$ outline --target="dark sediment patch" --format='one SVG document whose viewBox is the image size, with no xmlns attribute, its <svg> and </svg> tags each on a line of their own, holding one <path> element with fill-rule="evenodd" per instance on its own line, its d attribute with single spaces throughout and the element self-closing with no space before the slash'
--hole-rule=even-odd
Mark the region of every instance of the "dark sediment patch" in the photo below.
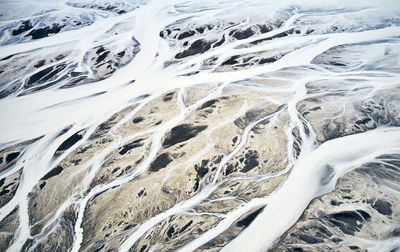
<svg viewBox="0 0 400 252">
<path fill-rule="evenodd" d="M 188 37 L 190 37 L 196 34 L 196 32 L 192 30 L 189 30 L 184 32 L 180 34 L 179 33 L 178 39 L 180 40 L 184 39 Z"/>
<path fill-rule="evenodd" d="M 139 123 L 145 119 L 142 117 L 137 117 L 135 118 L 131 121 L 135 124 Z"/>
<path fill-rule="evenodd" d="M 353 211 L 345 211 L 334 213 L 328 214 L 322 217 L 325 219 L 330 223 L 337 227 L 345 234 L 352 235 L 356 232 L 360 231 L 365 221 L 369 221 L 371 219 L 370 215 L 366 212 L 362 210 L 357 210 Z"/>
<path fill-rule="evenodd" d="M 79 131 L 74 134 L 67 139 L 57 148 L 56 153 L 62 152 L 68 149 L 74 145 L 76 143 L 83 138 L 84 131 L 82 130 L 80 131 Z"/>
<path fill-rule="evenodd" d="M 204 159 L 200 164 L 195 164 L 194 168 L 196 171 L 199 178 L 203 178 L 209 171 L 208 166 L 209 161 L 208 159 Z"/>
<path fill-rule="evenodd" d="M 158 171 L 163 168 L 165 168 L 168 164 L 172 162 L 173 160 L 171 156 L 168 152 L 165 152 L 156 157 L 155 159 L 151 164 L 149 168 L 150 173 L 151 172 L 155 172 Z"/>
<path fill-rule="evenodd" d="M 25 20 L 27 21 L 23 21 L 20 26 L 16 29 L 12 31 L 12 35 L 15 36 L 27 31 L 33 28 L 32 24 L 31 24 L 30 20 Z"/>
<path fill-rule="evenodd" d="M 392 208 L 392 204 L 389 202 L 383 199 L 374 199 L 366 201 L 371 205 L 372 209 L 373 208 L 376 210 L 381 214 L 386 215 L 390 215 L 393 213 Z"/>
<path fill-rule="evenodd" d="M 79 158 L 77 159 L 73 159 L 69 160 L 69 164 L 70 163 L 76 166 L 76 165 L 81 164 L 79 163 L 83 160 Z"/>
<path fill-rule="evenodd" d="M 252 42 L 249 43 L 255 45 L 256 45 L 265 41 L 271 40 L 279 38 L 285 37 L 291 34 L 293 34 L 294 30 L 295 29 L 291 29 L 285 32 L 279 33 L 275 35 L 268 38 L 267 38 L 256 40 Z"/>
<path fill-rule="evenodd" d="M 0 205 L 4 205 L 1 203 L 3 203 L 1 199 L 3 195 L 7 194 L 11 191 L 10 190 L 4 189 L 1 191 L 0 192 Z"/>
<path fill-rule="evenodd" d="M 164 30 L 166 31 L 160 31 L 159 35 L 161 38 L 165 38 L 166 36 L 170 35 L 172 31 L 169 29 Z"/>
<path fill-rule="evenodd" d="M 331 200 L 330 204 L 331 202 L 331 205 L 335 206 L 339 206 L 339 205 L 343 204 L 343 202 L 339 202 L 335 200 Z"/>
<path fill-rule="evenodd" d="M 180 53 L 176 54 L 175 58 L 177 59 L 181 59 L 190 56 L 206 52 L 207 51 L 211 48 L 211 44 L 215 41 L 210 42 L 203 39 L 199 39 L 199 40 L 194 41 L 190 46 L 189 48 Z"/>
<path fill-rule="evenodd" d="M 202 109 L 213 106 L 217 101 L 218 103 L 218 99 L 213 99 L 211 100 L 210 100 L 202 104 L 203 105 L 199 108 Z"/>
<path fill-rule="evenodd" d="M 364 119 L 357 120 L 355 123 L 359 125 L 364 125 L 373 120 L 370 118 L 362 118 Z"/>
<path fill-rule="evenodd" d="M 96 50 L 96 54 L 98 54 L 98 55 L 106 50 L 105 49 L 103 46 L 101 46 L 97 48 L 99 49 Z"/>
<path fill-rule="evenodd" d="M 117 167 L 113 169 L 111 173 L 112 174 L 113 174 L 122 168 L 119 167 Z"/>
<path fill-rule="evenodd" d="M 204 26 L 200 27 L 195 28 L 196 31 L 200 33 L 200 34 L 204 32 L 206 27 Z"/>
<path fill-rule="evenodd" d="M 105 51 L 101 54 L 100 54 L 96 60 L 96 64 L 102 63 L 107 56 L 109 55 L 110 51 Z"/>
<path fill-rule="evenodd" d="M 55 34 L 59 33 L 64 26 L 65 25 L 53 24 L 51 25 L 53 26 L 47 26 L 43 28 L 40 28 L 32 30 L 31 32 L 26 35 L 27 36 L 31 36 L 33 40 L 34 39 L 38 39 L 46 37 L 50 36 L 48 35 L 51 34 Z"/>
<path fill-rule="evenodd" d="M 222 66 L 225 65 L 233 65 L 239 63 L 236 59 L 237 59 L 241 56 L 237 55 L 232 56 L 230 59 L 229 59 L 225 61 L 221 64 Z"/>
<path fill-rule="evenodd" d="M 262 58 L 257 62 L 260 64 L 272 63 L 278 60 L 277 59 L 276 57 L 271 57 L 269 58 Z"/>
<path fill-rule="evenodd" d="M 181 228 L 178 232 L 179 233 L 181 233 L 185 231 L 193 222 L 193 220 L 191 220 Z"/>
<path fill-rule="evenodd" d="M 309 250 L 305 250 L 304 248 L 300 247 L 290 247 L 292 248 L 287 248 L 287 251 L 290 252 L 312 252 Z"/>
<path fill-rule="evenodd" d="M 143 195 L 145 196 L 146 194 L 145 193 L 145 189 L 142 189 L 142 190 L 138 192 L 137 196 L 140 197 Z"/>
<path fill-rule="evenodd" d="M 225 41 L 225 35 L 223 35 L 223 36 L 220 40 L 213 44 L 212 48 L 213 46 L 213 48 L 221 46 Z"/>
<path fill-rule="evenodd" d="M 163 101 L 167 102 L 168 101 L 172 100 L 175 93 L 176 92 L 169 92 L 171 93 L 167 93 L 167 94 L 163 96 Z"/>
<path fill-rule="evenodd" d="M 244 160 L 245 165 L 240 171 L 244 173 L 245 173 L 251 170 L 259 165 L 259 160 L 258 162 L 259 155 L 257 150 L 249 150 L 245 155 L 245 162 Z"/>
<path fill-rule="evenodd" d="M 14 54 L 7 56 L 1 59 L 0 61 L 4 61 L 9 59 L 16 55 L 17 54 Z"/>
<path fill-rule="evenodd" d="M 34 240 L 30 238 L 26 240 L 22 247 L 21 251 L 28 251 L 29 249 L 33 244 Z"/>
<path fill-rule="evenodd" d="M 34 66 L 36 68 L 38 68 L 44 65 L 46 61 L 47 60 L 41 59 L 43 60 L 39 60 Z"/>
<path fill-rule="evenodd" d="M 306 32 L 307 35 L 312 33 L 316 30 L 312 29 L 308 29 Z"/>
<path fill-rule="evenodd" d="M 330 240 L 335 243 L 339 243 L 339 242 L 343 241 L 341 238 L 335 237 Z"/>
<path fill-rule="evenodd" d="M 63 59 L 67 56 L 65 55 L 61 54 L 55 57 L 57 58 L 54 58 L 58 61 Z"/>
<path fill-rule="evenodd" d="M 338 62 L 328 62 L 332 65 L 337 66 L 348 66 L 346 64 Z"/>
<path fill-rule="evenodd" d="M 33 84 L 37 83 L 40 84 L 45 82 L 53 77 L 60 72 L 65 69 L 67 65 L 63 63 L 64 64 L 62 64 L 55 66 L 49 67 L 38 72 L 29 77 L 26 82 L 24 86 L 27 88 L 34 86 Z"/>
<path fill-rule="evenodd" d="M 237 171 L 238 163 L 234 164 L 236 165 L 230 164 L 228 164 L 227 167 L 225 171 L 225 176 L 227 176 L 232 173 Z"/>
<path fill-rule="evenodd" d="M 197 176 L 195 179 L 195 183 L 193 187 L 193 192 L 195 192 L 199 189 L 200 181 L 199 177 Z"/>
<path fill-rule="evenodd" d="M 265 207 L 262 207 L 258 209 L 249 214 L 245 217 L 237 222 L 236 225 L 236 226 L 241 227 L 248 227 L 261 212 L 264 208 Z"/>
<path fill-rule="evenodd" d="M 175 127 L 171 129 L 171 130 L 167 135 L 163 143 L 163 147 L 166 148 L 170 147 L 178 143 L 180 143 L 190 139 L 196 136 L 201 132 L 207 128 L 209 126 L 205 125 L 194 126 L 191 124 L 183 124 Z"/>
<path fill-rule="evenodd" d="M 393 237 L 400 237 L 400 227 L 398 227 L 396 228 L 392 231 L 390 236 Z"/>
<path fill-rule="evenodd" d="M 146 250 L 147 246 L 148 245 L 144 245 L 140 248 L 139 252 L 144 252 Z"/>
<path fill-rule="evenodd" d="M 272 29 L 272 26 L 268 26 L 265 24 L 261 24 L 263 25 L 257 25 L 259 28 L 261 33 L 265 33 L 271 31 L 272 31 L 273 27 Z"/>
<path fill-rule="evenodd" d="M 45 180 L 44 182 L 41 183 L 39 187 L 41 188 L 39 189 L 43 189 L 46 184 Z"/>
<path fill-rule="evenodd" d="M 68 126 L 63 129 L 57 134 L 56 138 L 61 136 L 68 132 L 72 127 L 72 125 L 70 125 Z"/>
<path fill-rule="evenodd" d="M 122 149 L 119 152 L 120 155 L 122 155 L 126 154 L 129 150 L 139 147 L 143 145 L 144 144 L 140 142 L 144 140 L 145 139 L 142 138 L 138 139 L 128 144 L 124 145 Z"/>
<path fill-rule="evenodd" d="M 135 101 L 139 101 L 144 99 L 151 96 L 149 95 L 151 94 L 143 94 L 145 95 L 141 95 L 139 96 L 134 99 Z M 135 80 L 132 81 L 135 82 Z"/>
<path fill-rule="evenodd" d="M 11 153 L 10 153 L 7 155 L 5 161 L 6 159 L 6 163 L 10 163 L 11 162 L 17 158 L 19 156 L 20 152 L 13 152 Z"/>
<path fill-rule="evenodd" d="M 54 81 L 48 82 L 48 83 L 44 85 L 40 85 L 36 87 L 31 88 L 19 94 L 18 93 L 18 97 L 31 94 L 38 91 L 45 89 L 54 85 L 57 84 L 57 81 L 61 81 L 67 78 L 66 74 L 56 81 Z M 25 85 L 26 88 L 29 88 L 29 86 Z"/>
<path fill-rule="evenodd" d="M 319 106 L 315 106 L 317 107 L 314 107 L 308 110 L 313 111 L 321 110 L 321 107 Z"/>
<path fill-rule="evenodd" d="M 166 241 L 167 240 L 169 240 L 175 232 L 175 229 L 172 225 L 167 231 L 166 233 L 167 237 Z"/>
<path fill-rule="evenodd" d="M 64 169 L 60 166 L 56 166 L 56 167 L 46 174 L 41 180 L 46 180 L 52 177 L 59 175 L 63 170 Z"/>
<path fill-rule="evenodd" d="M 121 58 L 125 55 L 126 52 L 124 51 L 120 51 L 122 52 L 117 53 L 117 56 Z"/>
<path fill-rule="evenodd" d="M 250 26 L 249 28 L 248 28 L 244 30 L 241 30 L 233 31 L 229 34 L 231 35 L 235 38 L 239 40 L 246 39 L 252 36 L 253 34 L 254 36 L 254 32 Z"/>
<path fill-rule="evenodd" d="M 38 81 L 42 78 L 48 74 L 53 71 L 54 68 L 53 67 L 49 67 L 34 74 L 27 80 L 27 84 L 31 84 Z"/>
</svg>

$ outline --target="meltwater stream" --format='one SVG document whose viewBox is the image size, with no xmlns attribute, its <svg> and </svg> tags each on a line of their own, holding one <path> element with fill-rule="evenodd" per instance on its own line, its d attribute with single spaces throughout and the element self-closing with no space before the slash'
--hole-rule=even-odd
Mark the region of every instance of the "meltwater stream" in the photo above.
<svg viewBox="0 0 400 252">
<path fill-rule="evenodd" d="M 325 3 L 318 1 L 245 1 L 123 0 L 66 0 L 44 1 L 8 0 L 1 3 L 0 20 L 0 251 L 316 251 L 339 250 L 398 251 L 400 245 L 400 4 L 392 0 L 353 2 L 338 0 Z"/>
</svg>

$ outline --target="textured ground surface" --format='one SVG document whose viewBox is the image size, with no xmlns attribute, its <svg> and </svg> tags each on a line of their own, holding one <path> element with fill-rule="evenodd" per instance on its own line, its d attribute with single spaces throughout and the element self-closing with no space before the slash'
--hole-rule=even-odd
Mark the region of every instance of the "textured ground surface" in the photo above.
<svg viewBox="0 0 400 252">
<path fill-rule="evenodd" d="M 370 2 L 344 7 L 341 1 L 324 5 L 315 1 L 307 1 L 300 5 L 259 1 L 160 1 L 156 0 L 92 1 L 31 1 L 15 0 L 3 2 L 0 20 L 0 251 L 343 251 L 400 251 L 400 6 L 396 1 Z"/>
</svg>

